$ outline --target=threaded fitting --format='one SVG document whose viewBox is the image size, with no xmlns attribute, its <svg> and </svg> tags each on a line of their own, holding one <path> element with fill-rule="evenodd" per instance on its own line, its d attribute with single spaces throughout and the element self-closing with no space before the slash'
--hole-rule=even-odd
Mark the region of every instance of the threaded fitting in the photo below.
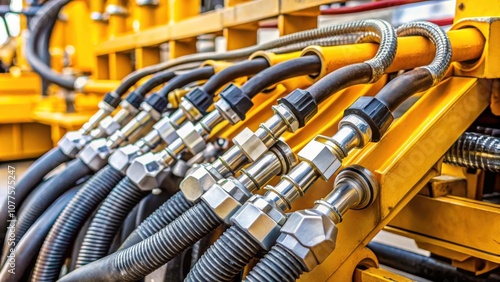
<svg viewBox="0 0 500 282">
<path fill-rule="evenodd" d="M 212 245 L 192 269 L 184 281 L 231 281 L 234 276 L 240 272 L 261 249 L 258 243 L 238 226 L 232 226 Z"/>
<path fill-rule="evenodd" d="M 461 136 L 447 152 L 445 155 L 444 162 L 459 166 L 477 169 L 481 169 L 493 172 L 500 172 L 500 138 L 493 137 L 486 135 L 467 132 Z"/>
<path fill-rule="evenodd" d="M 244 281 L 251 282 L 272 281 L 291 282 L 295 282 L 305 270 L 299 260 L 292 254 L 288 252 L 285 248 L 278 244 L 273 247 L 270 251 L 252 270 L 246 277 Z"/>
</svg>

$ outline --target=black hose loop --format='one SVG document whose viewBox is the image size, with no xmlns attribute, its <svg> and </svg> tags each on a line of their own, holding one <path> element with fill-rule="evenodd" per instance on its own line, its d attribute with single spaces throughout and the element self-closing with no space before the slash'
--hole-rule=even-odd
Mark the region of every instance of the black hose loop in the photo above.
<svg viewBox="0 0 500 282">
<path fill-rule="evenodd" d="M 246 277 L 244 281 L 251 282 L 271 281 L 290 282 L 295 282 L 305 270 L 299 260 L 294 255 L 290 253 L 281 245 L 277 244 L 265 255 Z"/>
</svg>

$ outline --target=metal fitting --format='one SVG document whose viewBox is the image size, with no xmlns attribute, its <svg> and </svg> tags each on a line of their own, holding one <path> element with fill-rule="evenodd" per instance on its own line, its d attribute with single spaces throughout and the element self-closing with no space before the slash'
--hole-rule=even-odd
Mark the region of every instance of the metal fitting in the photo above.
<svg viewBox="0 0 500 282">
<path fill-rule="evenodd" d="M 110 106 L 107 102 L 101 101 L 98 105 L 99 109 L 81 128 L 79 131 L 84 135 L 85 135 L 89 134 L 92 129 L 96 128 L 98 124 L 102 119 L 110 114 L 114 111 L 114 107 Z"/>
<path fill-rule="evenodd" d="M 94 11 L 90 13 L 90 19 L 93 21 L 97 22 L 101 22 L 106 23 L 108 20 L 108 18 L 106 14 L 100 12 Z"/>
<path fill-rule="evenodd" d="M 337 133 L 329 140 L 336 145 L 337 151 L 342 153 L 341 158 L 345 158 L 352 149 L 357 148 L 363 148 L 366 144 L 372 140 L 372 130 L 370 126 L 366 121 L 359 117 L 355 115 L 348 115 L 341 120 L 339 124 L 339 129 Z"/>
<path fill-rule="evenodd" d="M 332 253 L 335 248 L 338 229 L 333 221 L 327 216 L 315 210 L 302 210 L 293 213 L 281 229 L 281 233 L 277 240 L 277 244 L 281 245 L 293 254 L 302 264 L 306 271 L 310 271 L 327 258 Z"/>
<path fill-rule="evenodd" d="M 244 186 L 235 178 L 231 178 L 227 179 L 223 179 L 216 183 L 201 196 L 201 200 L 205 202 L 214 212 L 217 216 L 228 224 L 230 223 L 229 220 L 234 213 L 236 211 L 241 207 L 243 203 L 247 201 L 252 195 L 248 189 Z"/>
<path fill-rule="evenodd" d="M 187 200 L 191 202 L 197 202 L 206 191 L 220 180 L 224 178 L 212 165 L 208 164 L 202 164 L 194 167 L 188 175 L 180 184 L 180 189 L 183 193 Z"/>
<path fill-rule="evenodd" d="M 307 144 L 298 154 L 299 160 L 304 161 L 311 165 L 315 170 L 325 181 L 329 180 L 336 171 L 340 168 L 342 164 L 341 159 L 336 152 L 328 142 L 324 142 L 330 139 L 322 136 L 317 136 L 315 139 L 307 143 Z"/>
<path fill-rule="evenodd" d="M 184 115 L 182 111 L 177 110 L 171 116 L 164 117 L 157 122 L 152 128 L 157 131 L 161 138 L 166 144 L 170 144 L 178 138 L 180 138 L 176 131 L 179 127 L 179 126 L 185 119 Z"/>
<path fill-rule="evenodd" d="M 179 105 L 179 109 L 181 109 L 184 113 L 188 120 L 195 122 L 202 118 L 203 116 L 197 108 L 188 100 L 183 98 L 181 101 L 181 103 Z"/>
<path fill-rule="evenodd" d="M 233 125 L 234 125 L 241 121 L 241 119 L 239 116 L 224 99 L 221 99 L 215 103 L 214 106 L 216 109 L 224 118 L 226 120 Z"/>
<path fill-rule="evenodd" d="M 137 7 L 138 6 L 150 6 L 155 7 L 159 5 L 159 1 L 157 0 L 136 0 Z"/>
<path fill-rule="evenodd" d="M 79 154 L 79 158 L 91 169 L 95 172 L 103 167 L 107 164 L 107 160 L 113 149 L 107 145 L 107 140 L 104 138 L 100 138 L 92 141 L 86 146 L 83 148 Z"/>
<path fill-rule="evenodd" d="M 231 218 L 231 224 L 239 227 L 249 235 L 255 239 L 264 250 L 270 250 L 275 243 L 280 233 L 281 226 L 285 223 L 286 217 L 284 213 L 272 203 L 269 202 L 260 195 L 253 195 Z"/>
<path fill-rule="evenodd" d="M 132 162 L 127 170 L 126 174 L 129 179 L 136 184 L 138 188 L 144 191 L 150 191 L 155 188 L 161 187 L 163 183 L 166 179 L 170 172 L 166 169 L 161 160 L 159 160 L 158 156 L 152 153 L 148 153 L 144 155 L 139 157 L 138 157 Z"/>
<path fill-rule="evenodd" d="M 58 146 L 63 153 L 67 156 L 71 158 L 75 158 L 78 153 L 91 139 L 91 137 L 82 133 L 81 131 L 70 131 L 63 136 L 58 143 Z"/>
<path fill-rule="evenodd" d="M 125 175 L 128 168 L 132 161 L 142 154 L 141 150 L 136 144 L 130 144 L 119 148 L 114 152 L 111 155 L 108 160 L 109 165 L 119 172 L 123 175 Z"/>
<path fill-rule="evenodd" d="M 293 113 L 289 108 L 282 104 L 278 104 L 280 105 L 274 106 L 272 108 L 275 114 L 279 115 L 279 116 L 286 125 L 288 131 L 293 133 L 297 131 L 299 127 L 299 122 L 295 115 Z"/>
<path fill-rule="evenodd" d="M 245 128 L 237 135 L 233 138 L 233 142 L 250 161 L 253 162 L 263 155 L 268 149 L 266 145 L 254 132 L 247 128 Z"/>
<path fill-rule="evenodd" d="M 195 155 L 203 151 L 206 147 L 206 143 L 204 137 L 205 137 L 203 133 L 205 133 L 203 129 L 200 124 L 195 125 L 188 120 L 184 125 L 177 130 L 177 133 L 187 149 L 194 155 Z"/>
<path fill-rule="evenodd" d="M 88 82 L 89 81 L 89 77 L 85 76 L 79 76 L 81 77 L 77 77 L 74 82 L 74 90 L 79 93 L 84 92 L 84 88 Z"/>
<path fill-rule="evenodd" d="M 126 8 L 122 6 L 115 4 L 108 4 L 106 7 L 105 11 L 107 15 L 121 16 L 125 17 L 128 16 L 128 12 Z"/>
</svg>

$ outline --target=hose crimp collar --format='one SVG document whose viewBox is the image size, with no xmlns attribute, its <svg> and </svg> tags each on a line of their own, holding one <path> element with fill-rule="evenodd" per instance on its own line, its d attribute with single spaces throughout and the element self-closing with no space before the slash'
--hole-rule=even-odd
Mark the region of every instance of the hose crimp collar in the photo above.
<svg viewBox="0 0 500 282">
<path fill-rule="evenodd" d="M 87 135 L 83 134 L 79 131 L 70 131 L 65 134 L 58 143 L 58 146 L 63 153 L 67 156 L 71 158 L 75 158 L 78 153 L 91 139 L 91 137 Z"/>
<path fill-rule="evenodd" d="M 281 226 L 286 222 L 286 216 L 280 209 L 276 207 L 274 203 L 266 201 L 265 198 L 259 195 L 254 195 L 236 212 L 230 220 L 231 224 L 239 227 L 251 237 L 265 250 L 270 250 L 275 243 L 280 234 Z"/>
</svg>

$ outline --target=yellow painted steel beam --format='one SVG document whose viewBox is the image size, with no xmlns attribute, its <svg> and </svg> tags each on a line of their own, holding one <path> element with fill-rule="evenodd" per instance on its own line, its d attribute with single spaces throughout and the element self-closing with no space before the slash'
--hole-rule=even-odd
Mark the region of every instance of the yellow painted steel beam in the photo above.
<svg viewBox="0 0 500 282">
<path fill-rule="evenodd" d="M 449 243 L 457 246 L 452 249 L 472 256 L 485 259 L 493 262 L 500 263 L 500 206 L 498 205 L 452 196 L 433 198 L 418 195 L 391 221 L 390 226 L 406 231 L 411 236 L 412 233 L 420 236 L 424 236 Z M 483 223 L 487 218 L 488 224 Z"/>
<path fill-rule="evenodd" d="M 452 77 L 426 92 L 413 107 L 395 122 L 381 141 L 368 145 L 366 149 L 353 153 L 351 157 L 345 160 L 344 165 L 354 163 L 364 166 L 374 172 L 380 184 L 380 191 L 379 196 L 375 203 L 367 209 L 362 211 L 349 211 L 340 226 L 337 241 L 337 248 L 327 260 L 312 272 L 302 276 L 302 281 L 310 281 L 307 279 L 340 281 L 335 274 L 337 270 L 356 250 L 362 249 L 418 192 L 431 178 L 439 173 L 435 165 L 446 151 L 488 105 L 491 88 L 491 82 L 472 78 L 464 78 Z M 313 200 L 325 195 L 333 187 L 332 183 L 327 183 L 320 181 L 311 188 L 308 206 L 312 206 Z"/>
<path fill-rule="evenodd" d="M 104 94 L 106 93 L 114 90 L 120 85 L 121 81 L 119 80 L 89 80 L 85 85 L 83 88 L 83 92 L 88 93 L 95 93 Z"/>
</svg>

